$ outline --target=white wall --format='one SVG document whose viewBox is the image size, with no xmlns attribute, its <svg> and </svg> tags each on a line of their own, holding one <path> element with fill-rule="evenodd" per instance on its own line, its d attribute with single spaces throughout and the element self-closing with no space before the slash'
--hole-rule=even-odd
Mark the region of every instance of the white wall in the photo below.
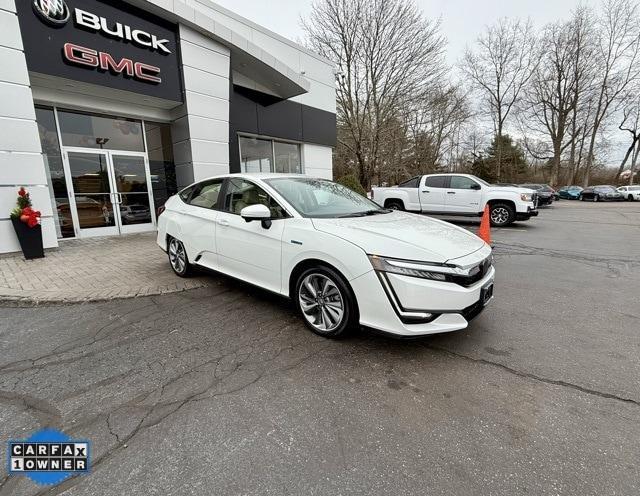
<svg viewBox="0 0 640 496">
<path fill-rule="evenodd" d="M 333 172 L 332 165 L 333 151 L 331 147 L 309 144 L 302 144 L 302 152 L 304 168 L 304 173 L 307 175 L 333 180 Z"/>
<path fill-rule="evenodd" d="M 230 52 L 226 47 L 186 26 L 180 25 L 180 42 L 184 71 L 184 91 L 185 103 L 181 110 L 182 115 L 175 120 L 172 127 L 177 180 L 180 187 L 211 176 L 229 172 L 229 98 Z"/>
<path fill-rule="evenodd" d="M 186 0 L 188 4 L 206 13 L 216 21 L 226 26 L 259 47 L 265 52 L 280 60 L 311 83 L 309 92 L 291 99 L 299 103 L 335 113 L 336 109 L 334 68 L 332 64 L 323 58 L 308 51 L 304 48 L 246 19 L 235 13 L 229 11 L 209 0 Z M 277 2 L 274 2 L 274 9 L 277 9 Z"/>
<path fill-rule="evenodd" d="M 51 200 L 48 189 L 45 168 L 35 116 L 33 100 L 14 0 L 0 0 L 0 90 L 0 253 L 21 250 L 10 220 L 10 210 L 14 207 L 19 186 L 25 186 L 30 191 L 34 207 L 43 213 L 42 223 L 44 246 L 48 248 L 58 246 L 52 212 Z"/>
</svg>

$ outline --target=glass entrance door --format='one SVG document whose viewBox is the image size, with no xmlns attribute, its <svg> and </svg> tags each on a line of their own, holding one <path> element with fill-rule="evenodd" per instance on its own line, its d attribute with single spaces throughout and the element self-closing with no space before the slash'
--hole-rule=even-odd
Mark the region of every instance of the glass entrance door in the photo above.
<svg viewBox="0 0 640 496">
<path fill-rule="evenodd" d="M 125 233 L 148 231 L 154 227 L 152 201 L 150 194 L 151 190 L 147 164 L 144 156 L 121 155 L 113 153 L 110 157 L 115 181 L 115 191 L 117 200 L 118 220 L 120 232 Z"/>
<path fill-rule="evenodd" d="M 68 174 L 71 179 L 72 192 L 68 206 L 59 206 L 58 210 L 67 218 L 73 221 L 74 229 L 78 237 L 87 237 L 149 231 L 155 229 L 155 215 L 152 208 L 153 202 L 148 163 L 145 154 L 140 153 L 69 149 L 65 149 Z"/>
</svg>

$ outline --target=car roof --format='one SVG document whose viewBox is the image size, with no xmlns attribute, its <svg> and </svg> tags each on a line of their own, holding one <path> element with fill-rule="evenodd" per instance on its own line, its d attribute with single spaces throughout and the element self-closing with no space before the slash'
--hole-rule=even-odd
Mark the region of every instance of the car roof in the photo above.
<svg viewBox="0 0 640 496">
<path fill-rule="evenodd" d="M 265 173 L 262 172 L 258 173 L 235 173 L 221 174 L 219 175 L 206 177 L 193 182 L 189 186 L 205 181 L 209 180 L 229 178 L 242 178 L 263 180 L 273 178 L 299 178 L 322 179 L 316 176 L 312 176 L 303 174 L 281 173 Z"/>
</svg>

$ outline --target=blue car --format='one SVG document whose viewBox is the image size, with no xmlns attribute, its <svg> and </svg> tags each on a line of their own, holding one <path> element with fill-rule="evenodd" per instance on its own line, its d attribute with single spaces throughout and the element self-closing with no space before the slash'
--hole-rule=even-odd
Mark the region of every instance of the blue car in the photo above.
<svg viewBox="0 0 640 496">
<path fill-rule="evenodd" d="M 578 200 L 583 190 L 580 186 L 574 186 L 566 186 L 558 190 L 558 194 L 561 199 Z"/>
</svg>

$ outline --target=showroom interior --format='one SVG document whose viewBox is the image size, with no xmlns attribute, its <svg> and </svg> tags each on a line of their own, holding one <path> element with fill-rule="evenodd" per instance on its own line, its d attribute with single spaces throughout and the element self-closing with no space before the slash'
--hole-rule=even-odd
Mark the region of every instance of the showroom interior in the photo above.
<svg viewBox="0 0 640 496">
<path fill-rule="evenodd" d="M 20 250 L 9 217 L 20 185 L 28 189 L 35 207 L 41 211 L 44 248 L 54 248 L 66 239 L 126 234 L 156 230 L 156 209 L 181 188 L 203 178 L 231 172 L 303 173 L 332 179 L 332 154 L 336 139 L 335 73 L 331 62 L 209 0 L 19 0 L 0 1 L 0 61 L 5 69 L 0 74 L 0 86 L 3 96 L 0 114 L 0 254 Z"/>
</svg>

